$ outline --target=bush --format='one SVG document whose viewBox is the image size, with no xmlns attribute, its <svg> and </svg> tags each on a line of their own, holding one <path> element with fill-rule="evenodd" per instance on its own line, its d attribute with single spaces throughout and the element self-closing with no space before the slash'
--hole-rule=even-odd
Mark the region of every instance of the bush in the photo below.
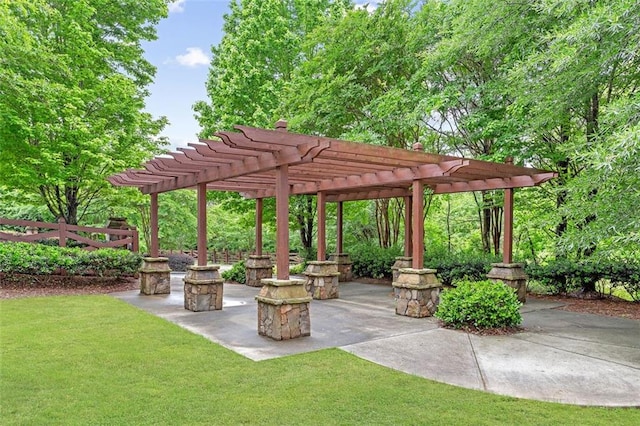
<svg viewBox="0 0 640 426">
<path fill-rule="evenodd" d="M 480 281 L 486 279 L 486 274 L 491 270 L 491 263 L 499 262 L 499 259 L 492 255 L 486 254 L 437 254 L 439 255 L 425 256 L 424 264 L 426 268 L 437 269 L 437 275 L 443 285 L 449 286 L 453 286 L 460 281 Z"/>
<path fill-rule="evenodd" d="M 556 259 L 541 265 L 527 265 L 525 270 L 530 279 L 535 280 L 546 286 L 555 294 L 569 293 L 576 290 L 591 291 L 597 288 L 596 283 L 603 280 L 609 280 L 611 287 L 623 287 L 634 301 L 640 301 L 640 264 L 636 261 L 612 259 L 593 259 L 577 261 L 565 259 Z"/>
<path fill-rule="evenodd" d="M 376 245 L 366 244 L 361 244 L 350 248 L 349 252 L 352 263 L 352 271 L 355 277 L 362 277 L 381 278 L 385 277 L 389 278 L 393 275 L 391 268 L 395 262 L 395 258 L 402 255 L 402 251 L 399 247 L 383 248 Z"/>
<path fill-rule="evenodd" d="M 56 247 L 39 244 L 6 242 L 0 244 L 0 271 L 6 273 L 40 275 L 52 274 L 62 270 L 71 275 L 109 275 L 114 276 L 131 275 L 137 272 L 141 263 L 141 255 L 126 250 L 106 248 L 90 251 L 74 248 Z"/>
<path fill-rule="evenodd" d="M 302 263 L 297 264 L 293 265 L 290 265 L 289 269 L 289 273 L 292 275 L 299 275 L 303 274 L 306 269 L 307 264 L 304 262 Z"/>
<path fill-rule="evenodd" d="M 234 282 L 244 284 L 246 283 L 246 279 L 245 260 L 235 263 L 232 268 L 226 271 L 222 272 L 221 276 L 225 281 Z"/>
<path fill-rule="evenodd" d="M 514 290 L 503 283 L 486 280 L 477 282 L 465 281 L 459 282 L 456 288 L 445 290 L 441 295 L 441 299 L 435 316 L 443 321 L 445 325 L 455 328 L 472 327 L 481 329 L 511 327 L 518 326 L 522 320 L 519 310 L 521 305 Z"/>
<path fill-rule="evenodd" d="M 169 268 L 173 271 L 180 272 L 185 272 L 188 266 L 192 266 L 195 262 L 194 258 L 186 254 L 180 253 L 169 253 L 171 254 L 165 255 L 168 259 Z"/>
</svg>

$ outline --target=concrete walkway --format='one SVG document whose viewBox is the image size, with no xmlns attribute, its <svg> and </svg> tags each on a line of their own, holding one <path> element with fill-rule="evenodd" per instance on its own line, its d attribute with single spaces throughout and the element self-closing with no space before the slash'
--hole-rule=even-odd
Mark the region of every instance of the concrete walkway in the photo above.
<svg viewBox="0 0 640 426">
<path fill-rule="evenodd" d="M 357 356 L 391 368 L 433 380 L 467 388 L 516 397 L 581 405 L 614 406 L 640 406 L 640 321 L 567 312 L 557 309 L 561 304 L 531 300 L 522 308 L 524 332 L 507 336 L 479 336 L 441 328 L 434 318 L 415 319 L 395 315 L 392 288 L 387 285 L 341 283 L 339 299 L 311 302 L 311 336 L 287 341 L 276 341 L 257 335 L 257 306 L 254 297 L 260 289 L 236 284 L 224 284 L 224 309 L 220 311 L 194 313 L 184 309 L 182 274 L 172 276 L 172 291 L 171 295 L 143 296 L 136 291 L 116 293 L 115 297 L 168 320 L 249 358 L 257 361 L 332 347 L 338 347 Z"/>
</svg>

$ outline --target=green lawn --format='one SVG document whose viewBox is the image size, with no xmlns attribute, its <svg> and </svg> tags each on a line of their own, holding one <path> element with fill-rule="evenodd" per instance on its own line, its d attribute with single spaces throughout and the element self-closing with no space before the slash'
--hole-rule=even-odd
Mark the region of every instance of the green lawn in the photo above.
<svg viewBox="0 0 640 426">
<path fill-rule="evenodd" d="M 107 296 L 77 296 L 8 300 L 0 302 L 0 424 L 110 424 L 403 424 L 551 424 L 640 425 L 640 410 L 578 407 L 503 397 L 441 384 L 384 368 L 335 349 L 260 362 L 254 362 L 167 322 Z"/>
</svg>

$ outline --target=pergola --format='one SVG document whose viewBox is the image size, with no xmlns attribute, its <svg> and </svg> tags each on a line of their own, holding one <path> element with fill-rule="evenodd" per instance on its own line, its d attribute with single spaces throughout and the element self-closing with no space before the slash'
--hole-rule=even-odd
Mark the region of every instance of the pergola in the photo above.
<svg viewBox="0 0 640 426">
<path fill-rule="evenodd" d="M 289 196 L 304 194 L 317 196 L 318 240 L 318 260 L 324 260 L 326 255 L 326 202 L 337 202 L 337 252 L 342 253 L 342 203 L 346 201 L 401 197 L 405 198 L 405 256 L 412 256 L 412 268 L 423 269 L 424 234 L 423 203 L 425 188 L 429 188 L 434 194 L 505 189 L 503 262 L 511 263 L 513 210 L 513 188 L 536 186 L 558 175 L 553 172 L 501 163 L 490 162 L 422 152 L 421 147 L 414 147 L 413 151 L 288 132 L 284 121 L 278 121 L 275 130 L 236 126 L 236 132 L 227 131 L 215 133 L 219 140 L 202 140 L 164 156 L 159 156 L 145 163 L 143 169 L 131 169 L 108 177 L 113 185 L 134 187 L 151 196 L 151 257 L 158 257 L 158 193 L 196 187 L 198 204 L 198 265 L 206 265 L 206 190 L 233 191 L 256 201 L 256 253 L 262 255 L 262 199 L 276 197 L 276 250 L 277 280 L 289 279 Z"/>
</svg>

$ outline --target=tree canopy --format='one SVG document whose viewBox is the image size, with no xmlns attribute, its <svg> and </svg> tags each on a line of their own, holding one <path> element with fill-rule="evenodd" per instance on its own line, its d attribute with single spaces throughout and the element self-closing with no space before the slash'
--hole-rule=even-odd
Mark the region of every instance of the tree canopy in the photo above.
<svg viewBox="0 0 640 426">
<path fill-rule="evenodd" d="M 0 2 L 0 152 L 3 160 L 0 164 L 0 182 L 8 187 L 21 189 L 27 193 L 37 192 L 54 217 L 62 217 L 69 223 L 77 223 L 101 194 L 109 189 L 105 176 L 132 166 L 136 167 L 162 145 L 162 140 L 156 137 L 165 124 L 165 118 L 155 119 L 143 111 L 147 85 L 151 82 L 155 71 L 154 66 L 144 59 L 141 42 L 156 38 L 155 26 L 167 13 L 166 0 L 133 1 L 85 0 L 13 0 Z"/>
</svg>

